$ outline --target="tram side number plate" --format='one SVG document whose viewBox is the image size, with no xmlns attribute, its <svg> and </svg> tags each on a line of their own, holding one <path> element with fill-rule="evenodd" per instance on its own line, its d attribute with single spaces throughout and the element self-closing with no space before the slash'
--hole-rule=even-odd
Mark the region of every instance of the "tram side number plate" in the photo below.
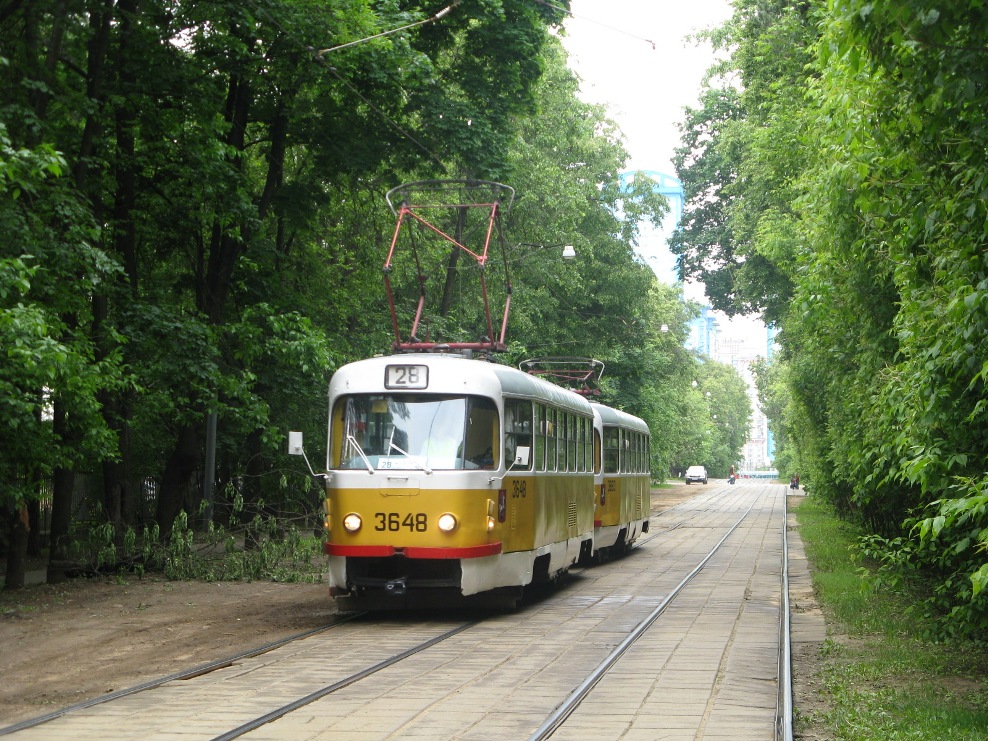
<svg viewBox="0 0 988 741">
<path fill-rule="evenodd" d="M 385 389 L 428 389 L 428 365 L 386 365 Z"/>
</svg>

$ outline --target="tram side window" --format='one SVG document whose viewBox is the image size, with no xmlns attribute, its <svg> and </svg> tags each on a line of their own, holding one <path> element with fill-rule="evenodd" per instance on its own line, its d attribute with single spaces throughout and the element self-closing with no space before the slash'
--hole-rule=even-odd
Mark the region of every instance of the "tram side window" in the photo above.
<svg viewBox="0 0 988 741">
<path fill-rule="evenodd" d="M 577 471 L 577 453 L 576 439 L 577 435 L 576 426 L 578 419 L 573 413 L 567 413 L 566 445 L 567 447 L 567 470 L 573 472 Z"/>
<path fill-rule="evenodd" d="M 600 434 L 595 427 L 593 430 L 593 471 L 595 475 L 601 473 L 602 457 L 602 443 Z"/>
<path fill-rule="evenodd" d="M 618 473 L 620 470 L 620 429 L 613 427 L 604 427 L 604 433 L 603 456 L 604 473 Z"/>
<path fill-rule="evenodd" d="M 578 448 L 577 444 L 578 436 L 578 426 L 581 419 L 575 415 L 569 415 L 570 419 L 570 423 L 567 446 L 568 446 L 568 470 L 575 472 L 579 471 L 578 458 Z"/>
<path fill-rule="evenodd" d="M 586 419 L 580 416 L 577 420 L 577 470 L 583 472 L 587 470 L 586 466 L 585 445 L 585 425 Z"/>
<path fill-rule="evenodd" d="M 546 471 L 555 471 L 557 462 L 556 451 L 556 410 L 551 408 L 547 408 L 545 428 L 546 434 Z"/>
<path fill-rule="evenodd" d="M 535 404 L 536 428 L 534 455 L 534 464 L 535 470 L 542 471 L 546 471 L 546 407 L 541 404 Z"/>
<path fill-rule="evenodd" d="M 557 411 L 557 420 L 558 424 L 557 431 L 557 459 L 558 461 L 557 470 L 562 471 L 568 470 L 568 453 L 567 442 L 570 419 L 566 413 Z"/>
<path fill-rule="evenodd" d="M 557 470 L 562 471 L 566 471 L 568 467 L 567 464 L 567 440 L 570 417 L 564 412 L 557 412 L 557 420 L 558 424 L 557 431 L 557 459 L 558 461 Z"/>
<path fill-rule="evenodd" d="M 518 447 L 528 447 L 530 452 L 527 466 L 515 466 L 515 470 L 531 469 L 533 463 L 532 446 L 532 405 L 530 401 L 516 400 L 505 400 L 505 463 L 510 466 L 515 459 Z"/>
<path fill-rule="evenodd" d="M 592 420 L 584 419 L 584 434 L 582 442 L 584 449 L 584 460 L 585 466 L 584 471 L 590 472 L 594 472 L 593 443 L 593 429 Z"/>
</svg>

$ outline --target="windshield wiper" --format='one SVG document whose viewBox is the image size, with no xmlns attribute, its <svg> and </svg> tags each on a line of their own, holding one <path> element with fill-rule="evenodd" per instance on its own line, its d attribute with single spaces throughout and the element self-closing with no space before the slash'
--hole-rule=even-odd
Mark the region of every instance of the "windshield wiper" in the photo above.
<svg viewBox="0 0 988 741">
<path fill-rule="evenodd" d="M 370 474 L 374 474 L 375 470 L 368 458 L 365 454 L 360 445 L 354 437 L 353 435 L 348 433 L 346 437 L 348 443 L 352 444 L 365 464 Z"/>
<path fill-rule="evenodd" d="M 390 447 L 406 457 L 412 464 L 424 471 L 427 475 L 431 475 L 434 472 L 428 467 L 419 463 L 408 453 L 392 442 L 389 442 Z"/>
</svg>

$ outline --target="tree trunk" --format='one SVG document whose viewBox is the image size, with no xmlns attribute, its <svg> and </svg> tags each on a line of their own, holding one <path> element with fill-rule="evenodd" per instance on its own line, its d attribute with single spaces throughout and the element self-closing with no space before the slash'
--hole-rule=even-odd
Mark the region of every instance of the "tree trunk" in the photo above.
<svg viewBox="0 0 988 741">
<path fill-rule="evenodd" d="M 26 562 L 28 539 L 28 514 L 26 505 L 22 504 L 15 509 L 8 535 L 9 542 L 8 547 L 4 590 L 9 590 L 23 588 L 25 584 Z"/>
<path fill-rule="evenodd" d="M 41 504 L 39 499 L 35 498 L 27 501 L 28 517 L 28 527 L 27 556 L 31 558 L 36 558 L 40 557 L 42 552 L 41 531 Z"/>
<path fill-rule="evenodd" d="M 175 519 L 184 508 L 189 515 L 193 499 L 192 493 L 199 464 L 202 459 L 202 442 L 200 428 L 190 425 L 183 428 L 179 433 L 175 448 L 166 464 L 157 500 L 156 519 L 162 538 L 167 538 L 172 531 Z"/>
<path fill-rule="evenodd" d="M 246 442 L 247 463 L 244 481 L 244 500 L 247 523 L 244 546 L 246 550 L 253 550 L 259 547 L 261 540 L 261 533 L 252 525 L 253 515 L 258 513 L 258 503 L 263 499 L 262 490 L 263 475 L 265 471 L 261 440 L 262 431 L 258 429 L 253 431 Z"/>
<path fill-rule="evenodd" d="M 248 223 L 241 223 L 238 236 L 228 227 L 223 227 L 217 222 L 214 226 L 204 276 L 204 305 L 201 307 L 212 324 L 219 325 L 223 323 L 225 304 L 237 262 L 249 241 L 251 231 Z M 239 154 L 245 148 L 245 136 L 252 99 L 252 91 L 249 82 L 239 74 L 233 73 L 230 79 L 226 108 L 226 118 L 230 125 L 227 142 L 238 154 L 235 161 L 239 169 L 241 163 Z"/>
<path fill-rule="evenodd" d="M 53 474 L 53 501 L 51 543 L 48 572 L 48 582 L 53 583 L 64 579 L 64 568 L 68 550 L 74 475 L 72 469 L 56 468 Z M 95 104 L 102 105 L 104 93 L 104 69 L 111 28 L 113 0 L 104 0 L 102 11 L 90 14 L 90 27 L 93 34 L 88 46 L 87 73 L 87 97 Z M 97 114 L 91 113 L 86 119 L 74 169 L 75 183 L 80 192 L 86 193 L 88 182 L 88 162 L 94 151 L 100 127 Z M 71 444 L 74 435 L 66 421 L 66 412 L 56 398 L 54 418 L 55 431 L 64 444 Z M 99 198 L 93 198 L 94 212 L 98 215 Z M 70 316 L 66 322 L 71 326 L 75 326 L 77 320 Z"/>
<path fill-rule="evenodd" d="M 128 96 L 124 95 L 124 102 L 115 110 L 115 130 L 118 155 L 115 159 L 114 175 L 117 186 L 113 206 L 114 248 L 123 263 L 132 299 L 138 300 L 138 268 L 135 227 L 133 213 L 136 197 L 136 175 L 134 167 L 135 145 L 134 133 L 135 115 Z M 107 516 L 120 534 L 125 524 L 135 524 L 134 486 L 128 475 L 132 469 L 128 401 L 115 391 L 100 393 L 104 418 L 109 428 L 116 432 L 120 461 L 103 461 L 103 503 Z M 121 91 L 128 95 L 135 85 L 134 62 L 128 57 L 139 3 L 134 0 L 121 0 L 119 4 L 120 23 L 118 32 L 117 57 L 114 67 L 118 72 Z M 109 320 L 109 297 L 97 294 L 93 299 L 94 325 L 98 360 L 104 360 L 113 348 L 104 331 L 104 324 Z"/>
<path fill-rule="evenodd" d="M 54 469 L 52 484 L 52 510 L 49 541 L 49 558 L 47 583 L 57 583 L 65 580 L 65 570 L 70 542 L 69 536 L 72 513 L 72 500 L 74 481 L 73 470 L 59 467 Z M 54 433 L 64 440 L 67 436 L 66 416 L 63 404 L 57 398 L 54 403 L 53 419 Z"/>
<path fill-rule="evenodd" d="M 446 317 L 451 309 L 456 276 L 457 266 L 461 249 L 455 245 L 451 248 L 447 266 L 446 276 L 440 310 L 440 316 Z M 457 215 L 457 220 L 454 237 L 458 243 L 462 244 L 463 233 L 466 219 L 466 208 L 459 208 Z"/>
</svg>

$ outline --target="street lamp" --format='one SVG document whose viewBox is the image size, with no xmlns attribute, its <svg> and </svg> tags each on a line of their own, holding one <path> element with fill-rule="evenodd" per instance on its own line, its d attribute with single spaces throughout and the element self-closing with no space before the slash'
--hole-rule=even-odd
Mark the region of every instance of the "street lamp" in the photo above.
<svg viewBox="0 0 988 741">
<path fill-rule="evenodd" d="M 575 248 L 571 245 L 567 245 L 562 243 L 558 244 L 546 245 L 541 244 L 520 242 L 517 246 L 522 247 L 529 247 L 535 249 L 552 249 L 562 247 L 562 259 L 572 259 L 576 257 L 576 253 Z"/>
</svg>

